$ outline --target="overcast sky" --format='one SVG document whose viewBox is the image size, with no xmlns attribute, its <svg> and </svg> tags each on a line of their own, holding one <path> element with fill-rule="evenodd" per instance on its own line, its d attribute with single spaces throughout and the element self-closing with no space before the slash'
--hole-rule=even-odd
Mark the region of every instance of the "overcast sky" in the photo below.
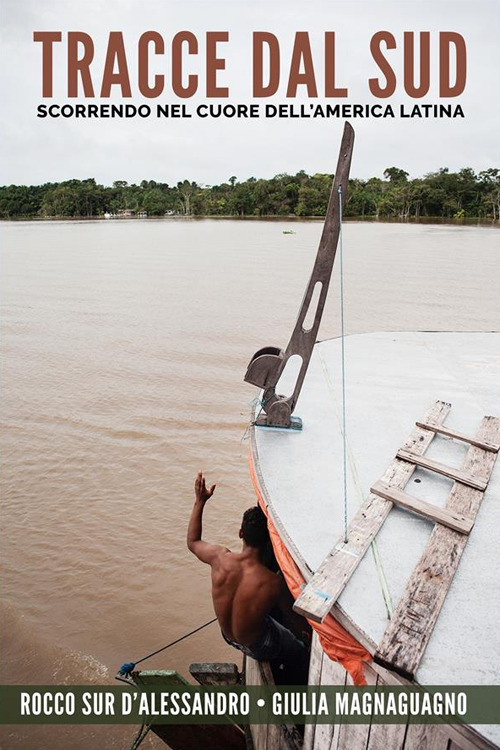
<svg viewBox="0 0 500 750">
<path fill-rule="evenodd" d="M 196 97 L 185 101 L 190 111 L 205 101 L 204 52 L 206 31 L 229 31 L 230 42 L 219 47 L 227 66 L 217 80 L 230 88 L 229 103 L 251 103 L 252 31 L 271 31 L 279 38 L 282 64 L 281 86 L 269 103 L 292 103 L 285 96 L 292 43 L 296 31 L 310 32 L 320 97 L 316 102 L 325 103 L 322 93 L 324 31 L 336 31 L 337 85 L 349 87 L 349 98 L 335 102 L 362 103 L 390 102 L 395 109 L 415 103 L 403 93 L 401 74 L 403 31 L 431 31 L 431 91 L 421 102 L 438 103 L 438 31 L 458 31 L 467 43 L 468 73 L 466 91 L 457 99 L 441 101 L 461 104 L 466 119 L 351 119 L 357 135 L 351 175 L 357 177 L 382 176 L 385 167 L 402 167 L 414 177 L 445 166 L 455 170 L 468 165 L 477 171 L 500 164 L 500 108 L 499 85 L 500 59 L 500 0 L 421 0 L 412 3 L 399 0 L 251 0 L 11 0 L 1 0 L 0 134 L 2 149 L 0 184 L 31 184 L 91 177 L 107 185 L 118 179 L 137 182 L 147 178 L 171 184 L 186 178 L 204 184 L 216 184 L 229 178 L 270 177 L 279 172 L 333 172 L 343 122 L 336 119 L 179 120 L 157 119 L 38 119 L 35 111 L 40 103 L 68 103 L 66 75 L 66 31 L 86 31 L 95 41 L 95 59 L 91 68 L 95 89 L 99 91 L 109 31 L 123 31 L 126 44 L 133 94 L 131 101 L 115 96 L 110 100 L 152 105 L 176 101 L 169 83 L 171 37 L 179 30 L 194 31 L 200 42 L 200 55 L 193 58 L 186 72 L 199 73 L 201 89 Z M 140 34 L 153 29 L 164 35 L 167 54 L 153 63 L 151 73 L 166 73 L 166 92 L 158 100 L 146 100 L 137 93 L 136 48 Z M 380 74 L 369 53 L 371 35 L 380 30 L 392 31 L 399 47 L 387 54 L 398 76 L 398 89 L 390 100 L 375 100 L 369 92 L 367 80 Z M 56 30 L 63 32 L 63 42 L 55 47 L 54 98 L 46 101 L 41 96 L 41 45 L 33 42 L 33 31 Z M 102 102 L 81 97 L 77 102 L 89 104 Z"/>
</svg>

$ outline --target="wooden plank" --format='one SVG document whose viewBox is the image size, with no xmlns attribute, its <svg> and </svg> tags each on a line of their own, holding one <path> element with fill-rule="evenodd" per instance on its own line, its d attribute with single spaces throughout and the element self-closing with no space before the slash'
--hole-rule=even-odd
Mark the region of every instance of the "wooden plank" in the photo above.
<svg viewBox="0 0 500 750">
<path fill-rule="evenodd" d="M 317 633 L 313 631 L 312 636 L 308 680 L 308 684 L 312 686 L 316 686 L 320 684 L 320 680 L 323 658 L 327 658 L 324 654 Z M 315 733 L 316 729 L 316 724 L 312 723 L 306 723 L 304 729 L 304 733 L 303 750 L 313 750 Z"/>
<path fill-rule="evenodd" d="M 280 731 L 278 750 L 303 750 L 303 738 L 296 725 L 290 725 L 279 725 L 278 728 Z M 274 746 L 270 744 L 270 750 L 274 750 Z"/>
<path fill-rule="evenodd" d="M 425 423 L 426 422 L 416 422 L 416 425 L 424 429 L 428 429 L 434 432 L 460 441 L 465 442 L 488 451 L 499 452 L 500 448 L 500 443 L 493 443 L 485 441 L 479 441 L 476 437 L 472 437 L 456 431 L 442 425 L 438 426 Z"/>
<path fill-rule="evenodd" d="M 420 750 L 448 750 L 449 742 L 449 738 L 446 732 L 446 726 L 442 727 L 438 725 L 429 725 L 409 724 L 404 746 L 405 750 L 413 750 L 417 748 Z"/>
<path fill-rule="evenodd" d="M 268 724 L 265 743 L 260 749 L 256 744 L 255 746 L 255 750 L 277 750 L 281 750 L 282 745 L 281 741 L 282 737 L 282 726 L 277 724 Z M 260 674 L 260 684 L 265 685 L 274 685 L 275 681 L 270 663 L 265 661 L 257 662 L 257 664 Z"/>
<path fill-rule="evenodd" d="M 287 532 L 286 528 L 283 524 L 273 505 L 272 499 L 267 490 L 259 463 L 259 455 L 256 443 L 256 430 L 252 429 L 250 433 L 251 439 L 252 465 L 256 481 L 256 487 L 261 495 L 269 516 L 290 554 L 295 564 L 306 582 L 310 580 L 313 572 Z M 335 620 L 351 634 L 363 646 L 373 655 L 378 644 L 371 640 L 367 635 L 344 611 L 337 602 L 333 607 L 331 613 Z"/>
<path fill-rule="evenodd" d="M 409 723 L 404 750 L 449 750 L 453 748 L 463 750 L 491 750 L 497 747 L 466 725 L 422 725 Z"/>
<path fill-rule="evenodd" d="M 356 750 L 364 750 L 367 748 L 371 727 L 370 723 L 364 724 L 344 724 L 342 723 L 338 725 L 338 732 L 337 747 L 339 750 L 343 748 L 352 748 Z M 367 685 L 376 685 L 379 679 L 377 673 L 366 663 L 364 672 Z M 348 675 L 346 684 L 353 685 L 352 681 Z"/>
<path fill-rule="evenodd" d="M 278 724 L 269 724 L 268 727 L 266 748 L 269 750 L 281 750 L 287 748 L 288 744 L 287 739 L 283 732 L 283 727 Z M 256 747 L 255 750 L 259 750 Z"/>
<path fill-rule="evenodd" d="M 308 685 L 315 686 L 320 684 L 320 680 L 322 668 L 323 658 L 327 658 L 325 657 L 317 632 L 312 630 L 311 646 L 309 668 Z"/>
<path fill-rule="evenodd" d="M 435 472 L 439 474 L 477 489 L 483 491 L 487 488 L 487 482 L 480 478 L 472 475 L 468 472 L 460 469 L 456 469 L 424 456 L 419 456 L 408 450 L 402 449 L 397 451 L 397 458 L 407 461 L 421 467 Z"/>
<path fill-rule="evenodd" d="M 294 725 L 276 724 L 256 724 L 250 726 L 251 734 L 255 750 L 300 750 L 302 745 L 302 739 L 299 735 L 298 731 Z M 269 662 L 259 662 L 247 656 L 245 658 L 245 684 L 250 685 L 274 685 L 275 683 L 271 667 Z"/>
<path fill-rule="evenodd" d="M 472 520 L 460 514 L 453 513 L 453 512 L 415 497 L 384 482 L 378 481 L 371 488 L 371 492 L 379 496 L 391 501 L 396 505 L 410 511 L 429 520 L 439 523 L 463 534 L 469 534 L 474 525 Z"/>
<path fill-rule="evenodd" d="M 262 685 L 263 683 L 259 663 L 250 657 L 245 656 L 245 685 Z M 268 728 L 268 724 L 254 724 L 250 726 L 252 739 L 255 750 L 267 750 Z"/>
<path fill-rule="evenodd" d="M 462 750 L 498 750 L 498 746 L 482 736 L 474 729 L 467 725 L 455 724 L 445 726 L 449 739 L 454 743 Z"/>
<path fill-rule="evenodd" d="M 349 676 L 345 669 L 337 662 L 332 660 L 325 654 L 323 659 L 320 680 L 320 685 L 336 685 L 343 686 L 347 683 Z M 314 750 L 340 750 L 338 743 L 338 738 L 339 724 L 317 724 L 316 729 L 314 745 Z"/>
<path fill-rule="evenodd" d="M 293 607 L 294 611 L 316 622 L 323 622 L 345 587 L 386 518 L 392 507 L 392 503 L 370 493 L 367 499 L 352 519 L 348 527 L 348 541 L 346 545 L 343 537 L 339 538 L 335 546 L 321 564 L 295 602 Z"/>
<path fill-rule="evenodd" d="M 295 602 L 293 609 L 308 618 L 318 622 L 323 621 L 343 590 L 393 506 L 392 502 L 371 493 L 348 525 L 348 541 L 345 545 L 343 537 L 339 539 L 333 549 L 325 559 Z M 415 465 L 394 459 L 381 479 L 388 484 L 403 489 L 415 470 Z M 434 432 L 415 427 L 405 444 L 404 448 L 416 455 L 424 453 L 434 437 Z M 438 401 L 433 405 L 424 418 L 425 423 L 442 424 L 450 409 L 450 404 Z"/>
<path fill-rule="evenodd" d="M 371 726 L 367 750 L 402 750 L 404 746 L 406 731 L 406 724 L 371 724 Z"/>
<path fill-rule="evenodd" d="M 269 724 L 267 730 L 266 748 L 269 750 L 301 750 L 302 746 L 302 738 L 294 724 Z M 258 663 L 261 679 L 261 684 L 275 686 L 275 681 L 270 662 L 263 661 Z"/>
<path fill-rule="evenodd" d="M 240 676 L 237 665 L 233 663 L 220 663 L 194 663 L 189 666 L 189 672 L 200 685 L 235 685 L 240 683 Z"/>
<path fill-rule="evenodd" d="M 395 611 L 374 658 L 376 662 L 396 671 L 411 680 L 415 675 L 457 568 L 468 537 L 439 524 L 434 527 L 424 552 L 410 579 L 405 592 Z M 484 493 L 457 481 L 453 486 L 446 507 L 452 512 L 459 513 L 474 519 L 479 509 Z M 470 473 L 478 471 L 487 478 L 491 475 L 497 454 L 471 446 L 467 453 L 463 468 L 464 472 Z M 500 438 L 500 419 L 484 416 L 477 435 L 478 439 L 494 442 Z"/>
<path fill-rule="evenodd" d="M 319 684 L 329 686 L 336 685 L 338 686 L 345 685 L 350 678 L 349 674 L 342 665 L 338 662 L 329 658 L 327 654 L 325 654 L 322 664 L 322 669 Z"/>
<path fill-rule="evenodd" d="M 482 737 L 468 725 L 418 725 L 409 723 L 405 741 L 404 750 L 448 750 L 447 743 L 451 739 L 458 743 L 463 750 L 494 750 L 494 746 Z M 373 684 L 375 680 L 378 685 L 400 686 L 404 685 L 411 686 L 415 684 L 395 672 L 391 671 L 377 663 L 372 662 L 364 664 L 364 671 L 368 684 Z M 433 736 L 433 729 L 438 729 L 445 734 L 445 744 L 443 749 L 438 738 Z M 413 738 L 412 726 L 418 739 L 414 742 L 408 742 L 408 737 Z"/>
<path fill-rule="evenodd" d="M 396 725 L 392 724 L 374 724 L 372 715 L 372 721 L 370 728 L 366 750 L 396 750 L 404 747 L 407 725 L 403 724 Z M 377 686 L 393 685 L 397 683 L 397 679 L 394 679 L 393 675 L 382 668 L 378 666 L 378 672 L 372 666 L 371 669 L 376 677 L 375 682 Z"/>
</svg>

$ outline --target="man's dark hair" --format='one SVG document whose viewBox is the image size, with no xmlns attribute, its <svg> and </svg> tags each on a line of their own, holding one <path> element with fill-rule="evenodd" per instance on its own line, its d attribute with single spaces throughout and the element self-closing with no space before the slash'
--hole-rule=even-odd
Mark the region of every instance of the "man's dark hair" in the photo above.
<svg viewBox="0 0 500 750">
<path fill-rule="evenodd" d="M 243 516 L 241 527 L 242 537 L 246 544 L 259 550 L 263 550 L 269 541 L 269 535 L 267 527 L 267 520 L 265 514 L 259 506 L 255 506 L 246 510 Z"/>
</svg>

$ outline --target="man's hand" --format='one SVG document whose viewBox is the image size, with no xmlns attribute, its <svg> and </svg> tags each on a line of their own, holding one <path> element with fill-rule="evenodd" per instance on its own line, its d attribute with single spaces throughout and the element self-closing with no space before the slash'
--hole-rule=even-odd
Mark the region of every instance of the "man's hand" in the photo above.
<svg viewBox="0 0 500 750">
<path fill-rule="evenodd" d="M 197 475 L 195 482 L 195 494 L 196 500 L 204 505 L 208 501 L 215 491 L 216 485 L 214 484 L 207 490 L 205 478 L 200 470 Z"/>
<path fill-rule="evenodd" d="M 187 535 L 187 545 L 190 551 L 201 561 L 208 564 L 213 565 L 216 561 L 222 552 L 229 551 L 218 545 L 213 545 L 202 540 L 202 518 L 205 504 L 213 494 L 216 486 L 215 483 L 207 490 L 205 479 L 201 470 L 197 475 L 195 482 L 195 495 L 196 497 L 189 523 Z"/>
</svg>

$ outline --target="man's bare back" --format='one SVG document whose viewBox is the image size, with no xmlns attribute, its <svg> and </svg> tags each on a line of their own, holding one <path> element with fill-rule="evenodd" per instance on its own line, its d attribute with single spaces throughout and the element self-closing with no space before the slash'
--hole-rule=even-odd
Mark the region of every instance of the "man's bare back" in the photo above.
<svg viewBox="0 0 500 750">
<path fill-rule="evenodd" d="M 281 582 L 278 576 L 267 569 L 256 556 L 253 548 L 248 548 L 240 553 L 234 553 L 222 548 L 211 564 L 212 570 L 212 596 L 215 610 L 222 632 L 226 637 L 243 645 L 249 646 L 257 642 L 263 633 L 265 617 L 276 603 L 280 594 Z"/>
<path fill-rule="evenodd" d="M 215 490 L 215 485 L 207 489 L 203 475 L 199 471 L 195 483 L 195 501 L 188 529 L 187 543 L 190 550 L 202 561 L 210 565 L 212 570 L 212 595 L 214 607 L 221 629 L 226 638 L 248 647 L 258 641 L 263 633 L 265 618 L 279 598 L 282 585 L 281 579 L 262 564 L 258 547 L 251 546 L 243 540 L 243 550 L 239 553 L 235 553 L 224 547 L 207 543 L 201 539 L 202 531 L 202 517 L 204 506 Z"/>
</svg>

